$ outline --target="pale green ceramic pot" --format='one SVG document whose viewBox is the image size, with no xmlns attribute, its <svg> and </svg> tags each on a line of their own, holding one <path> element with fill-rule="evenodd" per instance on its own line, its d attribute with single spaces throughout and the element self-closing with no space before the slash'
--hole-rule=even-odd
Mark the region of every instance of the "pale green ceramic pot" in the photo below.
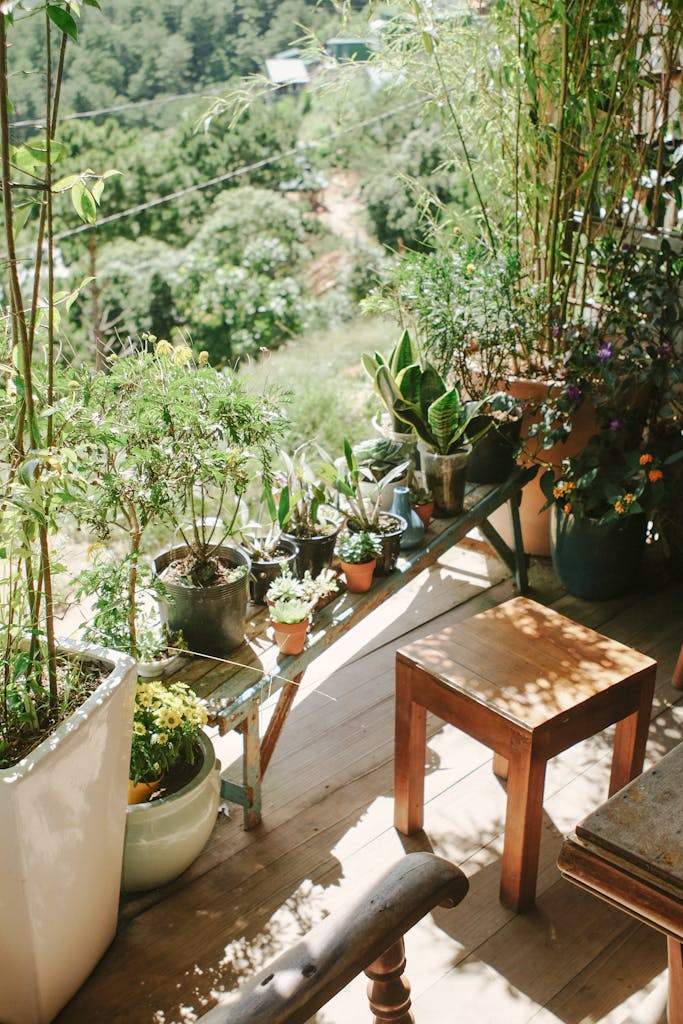
<svg viewBox="0 0 683 1024">
<path fill-rule="evenodd" d="M 201 765 L 195 777 L 176 793 L 143 803 L 129 806 L 127 812 L 121 889 L 125 892 L 144 891 L 166 884 L 177 877 L 192 864 L 208 840 L 216 820 L 220 797 L 220 762 L 216 757 L 211 739 L 204 733 L 200 733 L 200 743 L 202 754 Z"/>
</svg>

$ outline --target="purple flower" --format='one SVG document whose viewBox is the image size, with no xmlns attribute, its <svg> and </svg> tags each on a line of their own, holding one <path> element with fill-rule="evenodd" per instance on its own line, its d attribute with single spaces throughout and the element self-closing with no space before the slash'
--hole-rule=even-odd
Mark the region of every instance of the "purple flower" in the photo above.
<svg viewBox="0 0 683 1024">
<path fill-rule="evenodd" d="M 576 405 L 582 400 L 582 391 L 580 387 L 574 384 L 567 387 L 565 394 L 571 404 Z"/>
<path fill-rule="evenodd" d="M 599 348 L 597 353 L 597 357 L 599 361 L 604 363 L 611 357 L 612 353 L 612 346 L 610 342 L 604 342 Z"/>
<path fill-rule="evenodd" d="M 609 428 L 610 430 L 616 432 L 623 430 L 625 426 L 624 420 L 619 418 L 615 418 L 610 421 Z"/>
<path fill-rule="evenodd" d="M 561 326 L 557 323 L 552 326 L 552 337 L 555 339 L 559 338 L 561 334 Z"/>
</svg>

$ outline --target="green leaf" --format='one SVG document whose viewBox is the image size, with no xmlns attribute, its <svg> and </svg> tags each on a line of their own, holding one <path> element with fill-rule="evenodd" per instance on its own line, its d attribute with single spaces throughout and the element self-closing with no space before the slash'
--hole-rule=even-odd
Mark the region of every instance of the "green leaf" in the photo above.
<svg viewBox="0 0 683 1024">
<path fill-rule="evenodd" d="M 87 6 L 94 7 L 101 10 L 101 6 L 98 0 L 83 0 L 83 3 Z"/>
<path fill-rule="evenodd" d="M 408 330 L 406 328 L 403 332 L 390 357 L 389 366 L 394 376 L 398 375 L 400 371 L 404 369 L 408 366 L 419 361 L 419 353 L 414 343 Z"/>
<path fill-rule="evenodd" d="M 93 184 L 91 188 L 91 192 L 95 203 L 99 206 L 102 195 L 104 188 L 104 182 L 101 178 L 96 180 Z"/>
<path fill-rule="evenodd" d="M 55 193 L 66 191 L 72 188 L 75 183 L 80 180 L 80 174 L 72 174 L 64 177 L 53 183 L 52 188 L 52 192 Z"/>
<path fill-rule="evenodd" d="M 91 193 L 79 179 L 72 187 L 71 192 L 72 203 L 76 211 L 83 221 L 88 223 L 95 224 L 96 222 L 97 209 L 95 201 Z"/>
<path fill-rule="evenodd" d="M 48 16 L 57 27 L 65 34 L 77 42 L 78 40 L 78 28 L 76 22 L 70 13 L 64 9 L 53 4 L 47 4 L 46 8 Z"/>
<path fill-rule="evenodd" d="M 428 422 L 435 438 L 437 450 L 440 454 L 448 454 L 450 448 L 460 440 L 464 432 L 465 426 L 463 422 L 462 408 L 457 391 L 452 390 L 445 393 L 432 404 L 428 411 Z"/>
</svg>

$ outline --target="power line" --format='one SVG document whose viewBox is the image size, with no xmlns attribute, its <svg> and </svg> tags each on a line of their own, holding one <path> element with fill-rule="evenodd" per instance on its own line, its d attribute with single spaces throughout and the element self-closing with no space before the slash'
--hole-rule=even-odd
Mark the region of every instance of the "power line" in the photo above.
<svg viewBox="0 0 683 1024">
<path fill-rule="evenodd" d="M 56 242 L 102 225 L 115 222 L 173 201 L 186 195 L 194 193 L 246 174 L 284 159 L 319 147 L 350 132 L 359 130 L 381 122 L 411 109 L 424 105 L 428 100 L 420 98 L 360 122 L 356 122 L 329 134 L 323 138 L 301 143 L 284 151 L 270 155 L 259 160 L 203 182 L 194 184 L 166 195 L 148 201 L 98 220 L 97 225 L 82 224 L 75 228 L 53 235 Z"/>
<path fill-rule="evenodd" d="M 164 104 L 187 99 L 206 99 L 206 92 L 197 93 L 174 94 L 167 96 L 160 96 L 145 100 L 135 101 L 97 110 L 84 111 L 71 114 L 67 114 L 60 117 L 60 122 L 72 120 L 90 118 L 158 104 Z M 44 122 L 40 120 L 11 121 L 11 128 L 33 127 L 44 128 Z"/>
</svg>

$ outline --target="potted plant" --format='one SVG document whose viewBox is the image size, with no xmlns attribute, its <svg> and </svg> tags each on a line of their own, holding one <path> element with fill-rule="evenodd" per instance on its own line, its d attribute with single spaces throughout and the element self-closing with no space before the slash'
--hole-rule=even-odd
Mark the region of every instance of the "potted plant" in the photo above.
<svg viewBox="0 0 683 1024">
<path fill-rule="evenodd" d="M 161 617 L 171 631 L 181 631 L 189 649 L 210 655 L 225 655 L 242 642 L 249 590 L 249 557 L 237 545 L 225 543 L 236 525 L 240 503 L 255 472 L 268 480 L 272 455 L 283 421 L 277 394 L 250 395 L 246 384 L 230 371 L 211 368 L 204 352 L 195 357 L 188 345 L 176 345 L 146 335 L 138 349 L 114 360 L 106 380 L 97 383 L 119 401 L 109 406 L 120 419 L 127 414 L 142 436 L 139 444 L 121 446 L 111 477 L 122 490 L 130 480 L 135 488 L 134 507 L 138 513 L 146 479 L 153 479 L 149 497 L 158 520 L 171 526 L 179 542 L 153 559 L 155 568 L 166 589 L 160 604 Z"/>
<path fill-rule="evenodd" d="M 277 523 L 272 520 L 266 527 L 263 522 L 263 508 L 258 519 L 247 523 L 239 533 L 241 547 L 248 553 L 251 563 L 250 584 L 250 596 L 253 603 L 265 604 L 265 595 L 270 585 L 279 573 L 283 564 L 292 566 L 295 562 L 298 549 L 295 542 L 283 536 Z M 272 495 L 268 494 L 271 504 L 273 520 L 277 515 Z"/>
<path fill-rule="evenodd" d="M 370 496 L 377 493 L 381 484 L 380 507 L 385 511 L 389 511 L 393 500 L 394 488 L 400 485 L 406 485 L 414 468 L 415 442 L 409 445 L 387 437 L 378 437 L 354 443 L 352 449 L 360 467 L 368 468 L 375 482 L 366 481 L 362 483 L 363 491 Z"/>
<path fill-rule="evenodd" d="M 85 482 L 64 438 L 63 404 L 67 398 L 55 376 L 55 357 L 60 348 L 54 254 L 60 196 L 75 203 L 84 220 L 94 223 L 105 176 L 87 172 L 59 182 L 54 167 L 65 151 L 55 139 L 63 62 L 69 38 L 79 33 L 75 13 L 50 4 L 44 14 L 44 62 L 36 55 L 33 70 L 45 75 L 49 107 L 41 116 L 46 129 L 35 131 L 27 142 L 10 141 L 10 84 L 24 68 L 8 69 L 8 61 L 18 49 L 10 44 L 12 34 L 21 30 L 18 12 L 4 10 L 0 19 L 0 159 L 3 183 L 4 313 L 0 349 L 0 530 L 3 539 L 0 560 L 3 602 L 0 642 L 3 654 L 0 693 L 0 856 L 3 867 L 0 885 L 0 946 L 3 950 L 3 969 L 0 975 L 0 1017 L 18 1024 L 48 1024 L 85 980 L 114 937 L 117 921 L 135 674 L 134 659 L 115 651 L 58 637 L 54 612 L 61 572 L 53 553 L 53 534 L 64 527 L 67 508 Z M 48 46 L 61 54 L 52 76 L 46 75 Z"/>
<path fill-rule="evenodd" d="M 375 569 L 378 574 L 387 574 L 393 570 L 399 553 L 400 540 L 407 527 L 406 521 L 393 513 L 383 511 L 381 507 L 382 492 L 384 487 L 393 477 L 395 470 L 391 470 L 381 481 L 374 481 L 374 476 L 368 468 L 360 465 L 350 442 L 344 440 L 344 459 L 334 463 L 330 462 L 321 468 L 321 474 L 338 493 L 343 503 L 343 511 L 346 515 L 346 529 L 350 532 L 367 532 L 377 534 L 380 539 L 382 550 Z M 362 486 L 369 481 L 377 485 L 369 495 Z"/>
<path fill-rule="evenodd" d="M 270 586 L 266 594 L 270 617 L 277 645 L 283 654 L 298 654 L 303 651 L 306 636 L 314 610 L 319 601 L 338 590 L 338 586 L 334 574 L 328 569 L 324 569 L 314 578 L 307 569 L 300 580 L 293 576 L 290 568 L 286 566 Z"/>
<path fill-rule="evenodd" d="M 364 530 L 358 533 L 346 532 L 339 535 L 336 549 L 347 583 L 347 589 L 353 593 L 361 593 L 370 590 L 377 559 L 381 554 L 381 542 L 378 535 Z"/>
<path fill-rule="evenodd" d="M 341 523 L 333 505 L 333 499 L 318 471 L 320 466 L 329 463 L 329 457 L 315 442 L 307 441 L 298 446 L 291 455 L 285 452 L 281 453 L 286 473 L 278 481 L 280 485 L 276 508 L 278 521 L 283 537 L 297 546 L 296 567 L 297 576 L 302 577 L 307 570 L 312 576 L 318 576 L 323 569 L 330 566 Z M 309 453 L 313 453 L 318 457 L 316 466 L 309 457 Z"/>
<path fill-rule="evenodd" d="M 483 402 L 464 402 L 457 386 L 448 387 L 442 376 L 431 363 L 427 362 L 423 366 L 418 362 L 405 367 L 394 381 L 385 365 L 378 368 L 378 384 L 394 407 L 395 414 L 413 427 L 419 439 L 420 465 L 426 486 L 433 492 L 437 514 L 451 516 L 458 514 L 463 508 L 466 469 L 471 447 L 490 427 L 489 422 L 477 432 L 472 433 L 472 422 L 481 409 Z"/>
<path fill-rule="evenodd" d="M 207 712 L 202 703 L 185 683 L 177 682 L 169 685 L 157 680 L 139 681 L 136 690 L 129 778 L 129 804 L 127 813 L 121 886 L 125 892 L 145 890 L 163 885 L 180 875 L 198 855 L 208 839 L 216 819 L 220 796 L 220 763 L 216 758 L 211 740 L 203 728 L 207 721 Z"/>
<path fill-rule="evenodd" d="M 410 488 L 409 492 L 411 505 L 419 516 L 425 528 L 429 526 L 434 510 L 433 492 L 414 481 Z"/>
<path fill-rule="evenodd" d="M 383 435 L 406 446 L 408 450 L 415 448 L 417 439 L 412 428 L 406 429 L 406 424 L 395 414 L 392 397 L 388 395 L 378 375 L 379 368 L 383 366 L 395 381 L 406 367 L 418 361 L 419 352 L 408 330 L 404 330 L 387 359 L 378 352 L 361 354 L 361 363 L 373 383 L 373 387 L 385 410 L 383 417 L 377 421 L 377 430 Z M 413 450 L 412 457 L 414 462 L 415 454 Z"/>
<path fill-rule="evenodd" d="M 683 449 L 660 462 L 649 450 L 641 448 L 623 451 L 614 438 L 604 434 L 595 436 L 578 455 L 564 460 L 558 471 L 550 466 L 543 475 L 541 485 L 553 514 L 551 522 L 551 553 L 555 570 L 562 585 L 571 593 L 587 599 L 598 600 L 616 596 L 626 590 L 636 580 L 645 543 L 648 518 L 663 498 L 673 475 L 674 464 L 683 457 Z"/>
<path fill-rule="evenodd" d="M 122 651 L 137 659 L 137 675 L 159 679 L 178 670 L 184 661 L 185 644 L 181 633 L 172 633 L 160 619 L 157 604 L 165 595 L 164 585 L 146 562 L 135 561 L 134 612 L 131 617 L 129 603 L 131 596 L 131 554 L 119 557 L 110 549 L 97 545 L 90 551 L 91 567 L 81 571 L 76 581 L 78 589 L 75 595 L 81 609 L 88 608 L 81 629 L 82 640 Z"/>
</svg>

